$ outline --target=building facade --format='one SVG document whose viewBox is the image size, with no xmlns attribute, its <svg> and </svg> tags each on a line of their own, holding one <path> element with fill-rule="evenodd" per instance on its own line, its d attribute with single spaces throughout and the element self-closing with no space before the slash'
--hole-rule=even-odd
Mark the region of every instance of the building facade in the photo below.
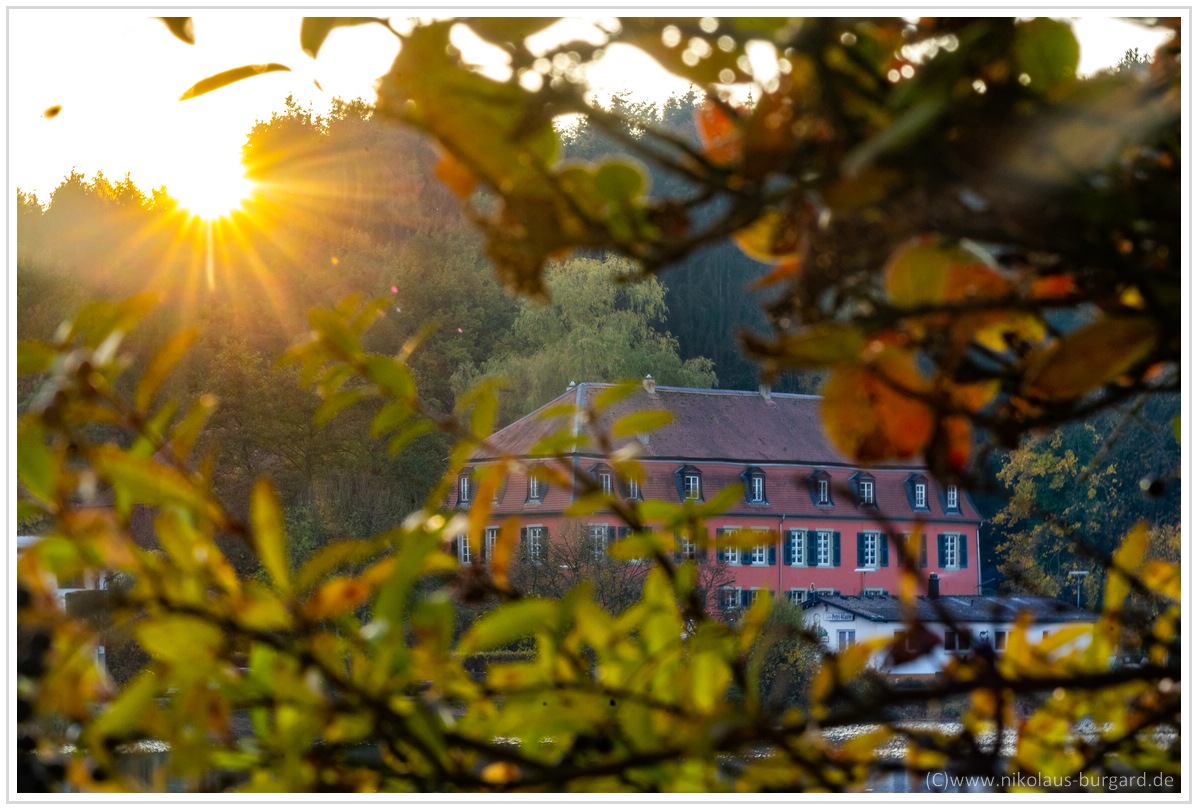
<svg viewBox="0 0 1198 810">
<path fill-rule="evenodd" d="M 936 481 L 919 462 L 905 461 L 864 468 L 844 457 L 826 440 L 821 417 L 822 398 L 816 396 L 658 386 L 648 377 L 640 388 L 597 414 L 596 402 L 612 385 L 587 383 L 573 385 L 560 397 L 493 434 L 462 472 L 447 507 L 463 511 L 473 506 L 479 473 L 489 466 L 516 459 L 490 503 L 493 522 L 481 539 L 460 537 L 454 545 L 461 562 L 475 565 L 486 558 L 504 520 L 515 516 L 520 525 L 523 557 L 536 562 L 554 541 L 568 533 L 588 532 L 598 542 L 620 536 L 622 523 L 611 514 L 569 518 L 566 511 L 587 489 L 587 480 L 607 493 L 630 500 L 706 501 L 730 485 L 738 490 L 736 502 L 705 522 L 708 536 L 706 549 L 678 538 L 675 558 L 722 559 L 733 582 L 721 597 L 726 607 L 748 604 L 762 589 L 799 604 L 818 594 L 880 594 L 897 592 L 901 541 L 910 535 L 923 581 L 936 572 L 942 594 L 977 594 L 979 587 L 979 515 L 965 490 Z M 644 472 L 638 479 L 620 477 L 609 462 L 603 437 L 629 413 L 668 410 L 673 419 L 660 429 L 608 441 L 610 451 L 633 451 Z M 552 475 L 538 468 L 546 438 L 567 433 L 568 474 Z M 740 548 L 719 543 L 719 536 L 736 531 Z M 743 543 L 744 531 L 758 533 L 761 543 Z"/>
<path fill-rule="evenodd" d="M 872 657 L 869 665 L 894 677 L 926 678 L 941 673 L 952 659 L 985 646 L 1002 655 L 1018 618 L 1027 618 L 1027 640 L 1034 645 L 1058 631 L 1081 626 L 1091 629 L 1097 618 L 1093 613 L 1048 597 L 1024 595 L 994 596 L 962 595 L 937 595 L 934 583 L 931 596 L 919 596 L 912 609 L 923 635 L 914 639 L 906 620 L 908 612 L 895 596 L 819 595 L 805 606 L 804 617 L 829 650 L 840 651 L 852 644 L 882 639 L 890 643 Z M 1055 651 L 1059 654 L 1089 644 L 1090 632 L 1081 635 L 1071 634 L 1070 640 Z"/>
</svg>

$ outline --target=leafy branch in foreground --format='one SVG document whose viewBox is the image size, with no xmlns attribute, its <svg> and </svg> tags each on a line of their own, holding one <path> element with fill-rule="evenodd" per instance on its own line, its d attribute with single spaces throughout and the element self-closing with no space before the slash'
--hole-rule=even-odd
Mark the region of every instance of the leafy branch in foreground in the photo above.
<svg viewBox="0 0 1198 810">
<path fill-rule="evenodd" d="M 26 508 L 53 515 L 55 528 L 20 557 L 21 629 L 33 637 L 22 665 L 18 696 L 30 709 L 21 727 L 37 737 L 25 760 L 43 766 L 65 756 L 65 779 L 81 790 L 127 790 L 160 787 L 169 774 L 197 787 L 216 772 L 248 790 L 848 790 L 890 770 L 1054 774 L 1122 773 L 1127 767 L 1178 774 L 1180 701 L 1179 680 L 1180 576 L 1176 565 L 1145 559 L 1147 531 L 1134 530 L 1114 556 L 1102 615 L 1087 646 L 1078 647 L 1076 629 L 1033 640 L 1021 622 L 1001 658 L 985 652 L 957 661 L 937 687 L 906 692 L 863 680 L 872 656 L 887 653 L 889 642 L 872 642 L 820 657 L 807 700 L 778 712 L 755 677 L 776 638 L 793 637 L 817 650 L 810 630 L 769 631 L 770 599 L 758 599 L 734 625 L 716 618 L 695 594 L 697 565 L 673 563 L 674 531 L 708 544 L 700 519 L 720 504 L 610 503 L 634 530 L 612 554 L 654 560 L 632 605 L 614 614 L 603 608 L 585 581 L 556 599 L 526 594 L 511 586 L 514 532 L 506 528 L 487 573 L 498 605 L 459 634 L 455 629 L 453 597 L 463 572 L 445 549 L 463 524 L 486 520 L 486 499 L 467 516 L 448 518 L 435 505 L 488 432 L 496 403 L 486 388 L 471 393 L 456 414 L 429 414 L 411 383 L 404 359 L 365 352 L 361 337 L 379 307 L 358 299 L 311 313 L 312 337 L 287 354 L 324 400 L 323 420 L 356 402 L 376 407 L 375 434 L 392 436 L 395 451 L 426 421 L 458 437 L 441 489 L 404 524 L 372 538 L 339 540 L 291 568 L 283 519 L 269 481 L 256 483 L 247 519 L 234 518 L 174 446 L 194 436 L 196 417 L 158 419 L 147 396 L 122 405 L 122 338 L 146 302 L 93 308 L 54 343 L 21 346 L 22 372 L 44 374 L 40 403 L 21 418 L 18 469 Z M 63 613 L 44 574 L 66 577 L 93 566 L 119 571 L 135 581 L 114 604 L 113 621 L 131 631 L 150 658 L 149 665 L 118 691 L 92 665 L 96 629 Z M 1111 662 L 1122 632 L 1122 606 L 1132 588 L 1155 593 L 1164 606 L 1146 639 L 1150 661 L 1132 670 Z M 904 707 L 954 697 L 967 700 L 960 730 L 926 729 L 893 719 Z M 148 785 L 120 772 L 121 753 L 140 741 L 166 743 L 171 753 Z M 215 541 L 225 534 L 253 547 L 262 575 L 238 579 Z M 134 507 L 152 507 L 160 550 L 143 550 L 131 539 L 130 520 Z M 528 657 L 491 662 L 480 680 L 465 666 L 468 659 L 516 644 L 530 645 Z M 508 459 L 481 474 L 480 489 L 521 461 Z M 86 505 L 88 492 L 111 493 L 112 509 Z M 906 582 L 917 575 L 907 559 Z"/>
</svg>

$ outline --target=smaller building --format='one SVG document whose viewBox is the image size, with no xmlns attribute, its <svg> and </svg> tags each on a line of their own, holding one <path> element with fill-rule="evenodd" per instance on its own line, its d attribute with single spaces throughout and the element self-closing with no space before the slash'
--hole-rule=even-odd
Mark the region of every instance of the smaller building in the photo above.
<svg viewBox="0 0 1198 810">
<path fill-rule="evenodd" d="M 1035 642 L 1061 629 L 1079 624 L 1093 625 L 1098 618 L 1092 613 L 1052 598 L 1026 595 L 985 596 L 969 595 L 939 595 L 933 582 L 929 587 L 930 596 L 917 596 L 915 607 L 917 620 L 927 631 L 921 638 L 911 638 L 900 600 L 892 595 L 855 595 L 821 594 L 804 603 L 804 617 L 831 651 L 841 650 L 852 644 L 883 638 L 894 643 L 870 662 L 874 667 L 894 677 L 930 677 L 942 672 L 952 658 L 986 646 L 1000 654 L 1005 650 L 1010 633 L 1019 617 L 1025 613 L 1031 617 L 1030 641 Z M 1087 643 L 1084 636 L 1077 643 Z"/>
</svg>

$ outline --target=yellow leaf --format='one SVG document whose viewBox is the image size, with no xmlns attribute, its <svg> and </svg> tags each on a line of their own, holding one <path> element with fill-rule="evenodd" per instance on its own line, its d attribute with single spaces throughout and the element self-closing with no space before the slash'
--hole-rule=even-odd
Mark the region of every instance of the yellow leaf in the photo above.
<svg viewBox="0 0 1198 810">
<path fill-rule="evenodd" d="M 282 592 L 289 588 L 289 565 L 283 515 L 277 495 L 271 483 L 263 478 L 254 483 L 251 501 L 251 521 L 254 543 L 260 560 L 271 579 Z"/>
<path fill-rule="evenodd" d="M 1104 317 L 1095 322 L 1070 333 L 1057 342 L 1038 350 L 1029 356 L 1022 388 L 1027 395 L 1048 400 L 1067 400 L 1080 397 L 1094 388 L 1112 382 L 1148 357 L 1156 347 L 1159 335 L 1156 323 L 1148 317 Z"/>
<path fill-rule="evenodd" d="M 832 443 L 848 456 L 862 462 L 875 462 L 893 458 L 909 458 L 923 451 L 932 436 L 933 413 L 926 403 L 895 388 L 891 383 L 913 392 L 921 392 L 926 387 L 909 353 L 887 348 L 875 361 L 873 367 L 843 365 L 835 367 L 824 385 L 821 407 L 825 428 Z"/>
</svg>

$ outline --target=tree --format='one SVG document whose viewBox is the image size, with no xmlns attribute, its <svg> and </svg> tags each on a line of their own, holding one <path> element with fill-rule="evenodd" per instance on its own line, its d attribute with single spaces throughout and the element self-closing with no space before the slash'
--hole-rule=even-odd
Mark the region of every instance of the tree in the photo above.
<svg viewBox="0 0 1198 810">
<path fill-rule="evenodd" d="M 571 381 L 611 382 L 650 374 L 661 384 L 711 388 L 716 383 L 711 361 L 704 358 L 681 359 L 676 338 L 655 328 L 667 317 L 664 285 L 653 279 L 632 284 L 632 266 L 623 260 L 573 259 L 551 269 L 546 282 L 551 303 L 524 302 L 514 322 L 510 348 L 494 357 L 483 367 L 487 374 L 508 379 L 516 395 L 506 400 L 506 421 L 528 412 L 561 393 Z"/>
<path fill-rule="evenodd" d="M 284 512 L 270 480 L 254 480 L 244 517 L 213 492 L 211 467 L 190 461 L 206 412 L 203 401 L 172 404 L 154 396 L 177 352 L 166 346 L 136 381 L 124 381 L 123 338 L 151 306 L 145 298 L 94 304 L 53 339 L 22 344 L 19 367 L 43 381 L 17 425 L 22 515 L 52 518 L 53 533 L 21 556 L 21 617 L 46 629 L 18 659 L 21 727 L 44 738 L 22 744 L 18 773 L 24 787 L 47 783 L 65 729 L 77 728 L 66 773 L 74 786 L 90 790 L 119 778 L 113 753 L 119 743 L 151 738 L 171 743 L 170 772 L 195 781 L 220 768 L 252 790 L 791 790 L 856 788 L 888 770 L 1079 780 L 1148 772 L 1181 778 L 1181 569 L 1148 555 L 1152 532 L 1138 524 L 1108 556 L 1101 618 L 1083 649 L 1068 632 L 1035 641 L 1018 625 L 1003 656 L 984 649 L 949 666 L 943 682 L 907 690 L 860 687 L 870 657 L 890 644 L 856 645 L 820 660 L 805 704 L 779 711 L 759 691 L 754 653 L 773 608 L 762 596 L 732 626 L 712 614 L 698 585 L 702 566 L 673 560 L 678 535 L 724 508 L 720 497 L 683 505 L 591 497 L 583 506 L 610 509 L 629 527 L 618 554 L 653 561 L 636 603 L 615 615 L 581 582 L 559 598 L 522 595 L 509 576 L 519 534 L 503 526 L 481 588 L 498 605 L 458 634 L 451 589 L 461 569 L 446 549 L 464 525 L 476 538 L 488 519 L 486 491 L 527 460 L 510 458 L 483 473 L 472 512 L 452 518 L 439 509 L 468 457 L 491 432 L 499 405 L 492 385 L 471 389 L 448 412 L 420 397 L 410 344 L 380 352 L 370 326 L 386 331 L 392 303 L 356 296 L 309 313 L 309 330 L 285 355 L 320 401 L 320 419 L 344 413 L 399 449 L 437 429 L 452 437 L 447 473 L 423 505 L 390 530 L 332 544 L 293 568 Z M 825 421 L 836 444 L 861 463 L 923 453 L 948 480 L 966 475 L 977 427 L 1001 445 L 1150 393 L 1175 391 L 1180 377 L 1180 25 L 1149 71 L 1076 79 L 1077 44 L 1067 23 L 1051 20 L 624 20 L 591 43 L 529 53 L 526 37 L 549 24 L 543 19 L 413 22 L 392 70 L 380 81 L 378 112 L 429 132 L 444 153 L 438 172 L 459 195 L 504 283 L 537 296 L 549 291 L 546 262 L 566 251 L 613 251 L 651 273 L 727 236 L 769 263 L 771 335 L 747 342 L 767 370 L 827 367 Z M 577 67 L 617 41 L 633 45 L 710 90 L 699 116 L 701 146 L 589 103 Z M 153 662 L 113 696 L 87 664 L 95 629 L 62 619 L 41 573 L 68 575 L 99 560 L 136 577 L 113 621 L 132 631 Z M 554 115 L 581 112 L 607 134 L 683 182 L 677 196 L 652 197 L 641 170 L 623 158 L 587 165 L 558 163 Z M 925 734 L 887 720 L 890 710 L 955 697 L 965 702 L 960 729 Z M 449 35 L 460 24 L 508 52 L 511 78 L 491 79 L 463 63 Z M 152 508 L 162 555 L 143 553 L 129 538 L 134 504 Z M 518 643 L 531 645 L 531 657 L 489 667 L 481 684 L 463 662 Z M 243 544 L 261 564 L 261 577 L 238 578 L 216 538 Z M 310 17 L 300 35 L 311 54 L 335 26 L 378 21 Z M 752 41 L 774 45 L 778 76 L 755 76 L 745 50 Z M 1141 639 L 1145 660 L 1134 668 L 1112 660 L 1130 629 Z M 738 109 L 718 85 L 753 81 L 755 102 Z M 81 510 L 80 499 L 97 488 L 112 493 L 112 510 Z M 1124 609 L 1136 597 L 1151 606 L 1151 626 Z M 902 553 L 907 597 L 915 593 L 916 564 Z M 877 724 L 843 743 L 825 732 Z M 230 732 L 242 712 L 254 726 L 247 739 Z M 876 752 L 893 739 L 905 747 L 897 760 Z M 121 438 L 94 441 L 97 429 L 121 431 Z"/>
</svg>

